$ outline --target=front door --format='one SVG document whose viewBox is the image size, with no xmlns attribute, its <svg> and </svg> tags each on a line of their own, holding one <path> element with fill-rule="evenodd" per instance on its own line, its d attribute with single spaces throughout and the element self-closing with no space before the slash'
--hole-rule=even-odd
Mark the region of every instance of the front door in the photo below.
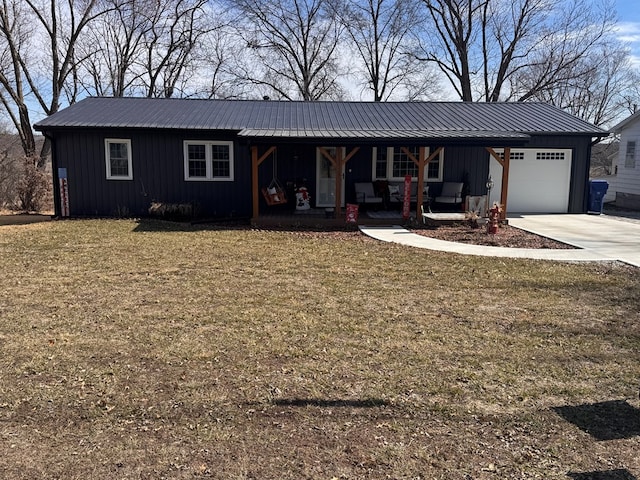
<svg viewBox="0 0 640 480">
<path fill-rule="evenodd" d="M 325 156 L 321 154 L 320 150 L 316 149 L 317 164 L 316 181 L 316 207 L 335 207 L 335 202 L 336 170 L 333 164 Z M 341 173 L 343 179 L 341 197 L 342 201 L 341 207 L 344 207 L 345 190 L 344 187 L 344 169 Z M 336 153 L 336 147 L 324 147 L 333 158 Z M 346 154 L 343 148 L 343 156 Z"/>
</svg>

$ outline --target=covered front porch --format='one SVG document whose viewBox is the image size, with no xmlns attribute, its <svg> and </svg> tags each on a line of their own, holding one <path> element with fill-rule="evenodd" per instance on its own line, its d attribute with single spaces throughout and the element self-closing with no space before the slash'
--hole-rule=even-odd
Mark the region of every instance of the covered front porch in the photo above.
<svg viewBox="0 0 640 480">
<path fill-rule="evenodd" d="M 402 142 L 387 140 L 373 143 L 324 141 L 315 144 L 297 141 L 282 141 L 250 145 L 251 165 L 252 222 L 257 223 L 284 222 L 319 224 L 345 224 L 345 209 L 350 203 L 359 205 L 359 221 L 371 224 L 388 224 L 390 220 L 413 218 L 421 220 L 423 209 L 430 207 L 435 211 L 448 210 L 465 211 L 465 197 L 461 203 L 452 206 L 440 205 L 434 201 L 442 192 L 443 185 L 450 182 L 464 183 L 463 197 L 486 195 L 489 170 L 489 158 L 494 158 L 502 167 L 500 202 L 506 216 L 510 157 L 513 140 L 499 142 L 492 138 L 483 144 L 476 142 L 435 143 L 424 140 L 418 143 L 414 140 Z M 368 204 L 357 195 L 355 186 L 364 183 L 375 184 L 381 197 L 380 185 L 402 182 L 410 174 L 414 194 L 410 204 L 410 211 L 403 210 L 403 202 Z M 307 205 L 300 205 L 299 191 L 305 192 Z"/>
</svg>

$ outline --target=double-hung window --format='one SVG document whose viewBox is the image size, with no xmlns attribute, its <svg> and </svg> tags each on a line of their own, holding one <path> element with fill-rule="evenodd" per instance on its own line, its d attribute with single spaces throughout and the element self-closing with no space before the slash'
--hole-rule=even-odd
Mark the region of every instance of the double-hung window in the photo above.
<svg viewBox="0 0 640 480">
<path fill-rule="evenodd" d="M 234 175 L 233 142 L 229 141 L 194 141 L 184 141 L 184 168 L 185 180 L 190 181 L 233 181 Z"/>
<path fill-rule="evenodd" d="M 628 140 L 626 144 L 625 159 L 625 168 L 633 169 L 636 165 L 636 140 Z"/>
<path fill-rule="evenodd" d="M 105 139 L 106 178 L 110 180 L 133 180 L 131 148 L 131 140 L 127 139 Z"/>
<path fill-rule="evenodd" d="M 385 180 L 403 181 L 406 175 L 411 175 L 413 179 L 417 179 L 418 173 L 418 167 L 407 153 L 407 150 L 414 158 L 419 159 L 419 147 L 399 147 L 374 147 L 373 152 L 373 180 Z M 424 174 L 424 180 L 435 182 L 442 181 L 443 173 L 444 149 L 439 154 L 435 156 L 426 166 Z M 426 147 L 426 155 L 429 156 L 429 149 Z"/>
</svg>

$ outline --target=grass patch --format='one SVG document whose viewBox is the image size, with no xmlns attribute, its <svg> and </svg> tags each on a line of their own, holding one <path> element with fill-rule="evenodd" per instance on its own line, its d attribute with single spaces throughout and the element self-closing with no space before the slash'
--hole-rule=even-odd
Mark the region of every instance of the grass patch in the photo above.
<svg viewBox="0 0 640 480">
<path fill-rule="evenodd" d="M 618 402 L 637 412 L 640 335 L 638 305 L 640 278 L 636 269 L 616 264 L 571 264 L 462 256 L 378 243 L 354 233 L 318 233 L 199 228 L 162 222 L 92 220 L 0 227 L 0 466 L 2 478 L 447 478 L 563 478 L 581 473 L 622 469 L 640 478 L 640 439 L 636 434 L 601 442 L 556 413 L 561 407 Z"/>
</svg>

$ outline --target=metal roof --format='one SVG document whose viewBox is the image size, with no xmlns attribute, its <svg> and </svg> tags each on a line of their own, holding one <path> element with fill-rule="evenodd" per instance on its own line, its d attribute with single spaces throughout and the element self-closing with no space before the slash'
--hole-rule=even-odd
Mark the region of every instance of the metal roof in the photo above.
<svg viewBox="0 0 640 480">
<path fill-rule="evenodd" d="M 255 100 L 163 99 L 91 97 L 82 100 L 35 124 L 36 130 L 45 131 L 62 128 L 127 128 L 217 130 L 235 131 L 242 137 L 336 138 L 489 138 L 522 139 L 531 134 L 577 134 L 595 136 L 606 136 L 608 132 L 550 105 L 539 103 L 406 102 L 302 102 Z"/>
</svg>

